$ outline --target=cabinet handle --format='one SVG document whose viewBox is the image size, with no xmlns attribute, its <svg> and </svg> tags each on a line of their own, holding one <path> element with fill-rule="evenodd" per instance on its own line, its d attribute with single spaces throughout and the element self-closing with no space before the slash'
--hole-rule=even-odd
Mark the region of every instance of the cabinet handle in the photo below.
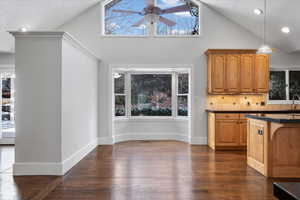
<svg viewBox="0 0 300 200">
<path fill-rule="evenodd" d="M 256 132 L 260 135 L 263 135 L 264 131 L 263 133 L 263 130 L 260 129 Z"/>
</svg>

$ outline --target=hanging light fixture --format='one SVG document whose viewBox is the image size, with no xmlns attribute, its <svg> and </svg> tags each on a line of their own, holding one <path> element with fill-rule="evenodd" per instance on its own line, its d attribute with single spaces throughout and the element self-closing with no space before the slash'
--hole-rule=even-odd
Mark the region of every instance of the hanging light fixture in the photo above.
<svg viewBox="0 0 300 200">
<path fill-rule="evenodd" d="M 272 50 L 269 45 L 266 44 L 266 32 L 267 28 L 266 30 L 267 18 L 267 0 L 264 0 L 264 11 L 265 9 L 264 16 L 263 32 L 263 45 L 258 49 L 257 54 L 271 54 L 272 52 Z"/>
</svg>

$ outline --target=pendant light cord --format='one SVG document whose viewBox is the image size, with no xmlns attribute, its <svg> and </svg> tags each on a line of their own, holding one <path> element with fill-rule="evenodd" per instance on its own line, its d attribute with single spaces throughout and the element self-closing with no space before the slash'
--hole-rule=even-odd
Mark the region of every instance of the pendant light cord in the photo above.
<svg viewBox="0 0 300 200">
<path fill-rule="evenodd" d="M 264 17 L 264 22 L 263 33 L 264 31 L 263 40 L 263 44 L 266 45 L 266 25 L 267 11 L 267 0 L 265 0 L 264 3 L 264 8 L 265 12 Z"/>
</svg>

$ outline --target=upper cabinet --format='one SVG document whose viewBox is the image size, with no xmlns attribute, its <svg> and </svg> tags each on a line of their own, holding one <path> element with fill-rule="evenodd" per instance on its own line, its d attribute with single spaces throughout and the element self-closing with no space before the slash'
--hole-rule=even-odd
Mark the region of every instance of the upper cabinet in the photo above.
<svg viewBox="0 0 300 200">
<path fill-rule="evenodd" d="M 267 93 L 269 89 L 269 56 L 260 54 L 261 55 L 256 55 L 256 50 L 209 50 L 205 53 L 208 57 L 208 93 L 213 94 L 222 94 L 259 93 Z"/>
<path fill-rule="evenodd" d="M 256 55 L 255 64 L 255 74 L 254 78 L 255 80 L 255 84 L 254 88 L 255 92 L 262 93 L 267 93 L 269 89 L 269 56 L 265 55 Z"/>
<path fill-rule="evenodd" d="M 225 86 L 226 60 L 226 55 L 225 55 L 219 54 L 221 55 L 213 55 L 211 58 L 210 68 L 212 76 L 215 77 L 211 82 L 212 92 L 218 93 L 224 91 Z"/>
</svg>

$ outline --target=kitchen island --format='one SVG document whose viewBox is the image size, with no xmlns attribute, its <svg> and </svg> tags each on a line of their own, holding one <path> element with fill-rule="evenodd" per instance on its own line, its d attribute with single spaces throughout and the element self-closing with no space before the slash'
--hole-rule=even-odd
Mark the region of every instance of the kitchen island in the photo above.
<svg viewBox="0 0 300 200">
<path fill-rule="evenodd" d="M 245 116 L 248 118 L 247 127 L 247 164 L 262 174 L 267 177 L 286 178 L 300 178 L 300 114 L 277 114 L 255 115 L 250 114 Z"/>
</svg>

